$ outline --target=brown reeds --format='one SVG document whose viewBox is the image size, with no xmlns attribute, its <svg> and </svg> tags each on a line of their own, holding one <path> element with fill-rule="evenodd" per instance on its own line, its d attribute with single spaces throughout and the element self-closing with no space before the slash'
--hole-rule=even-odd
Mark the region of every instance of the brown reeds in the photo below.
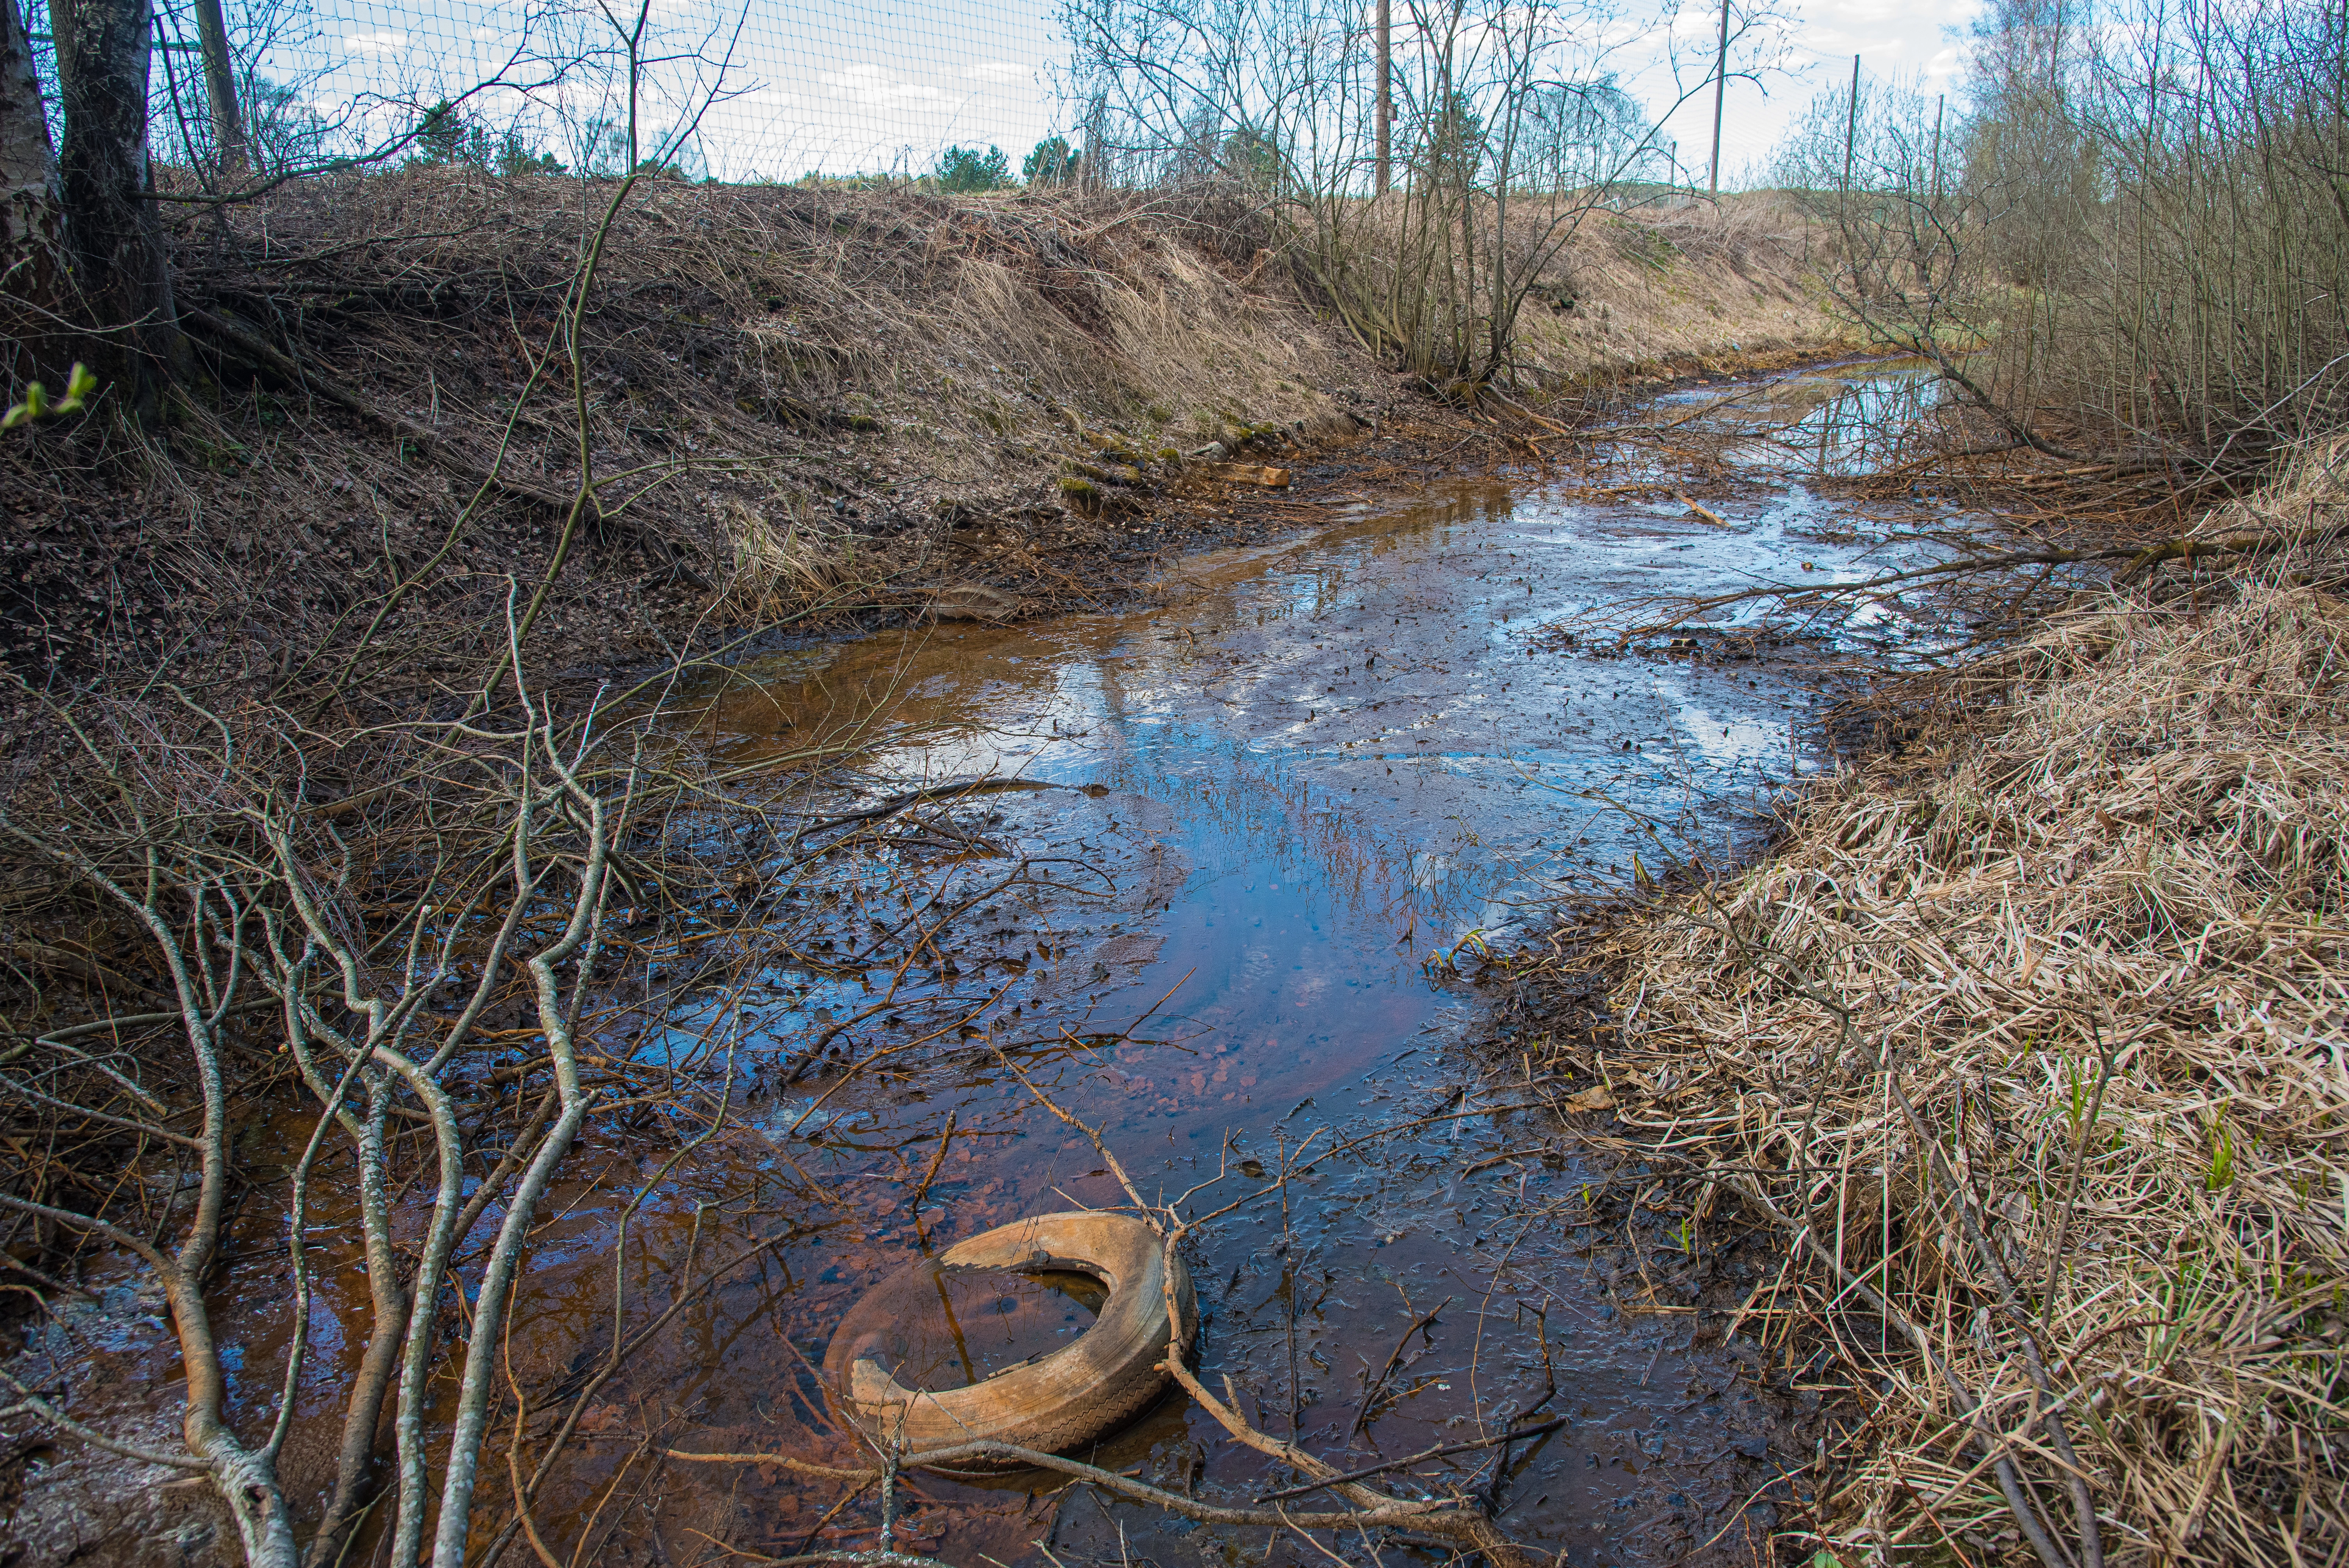
<svg viewBox="0 0 2349 1568">
<path fill-rule="evenodd" d="M 1872 1413 L 1816 1525 L 1826 1545 L 2019 1561 L 2317 1564 L 2349 1551 L 2349 1491 L 2342 1454 L 2349 1073 L 2341 1039 L 2349 980 L 2349 605 L 2307 583 L 2325 563 L 2302 557 L 2236 584 L 2209 583 L 2161 604 L 2107 593 L 2080 603 L 1983 668 L 1917 748 L 1839 777 L 1799 805 L 1778 853 L 1747 872 L 1647 907 L 1601 940 L 1621 1037 L 1596 1061 L 1635 1141 L 1793 1244 L 1787 1270 L 1755 1291 L 1724 1331 L 1759 1341 L 1764 1367 L 1825 1353 Z M 2343 486 L 2319 465 L 2247 511 L 2339 516 Z M 2262 521 L 2222 513 L 2214 530 Z"/>
</svg>

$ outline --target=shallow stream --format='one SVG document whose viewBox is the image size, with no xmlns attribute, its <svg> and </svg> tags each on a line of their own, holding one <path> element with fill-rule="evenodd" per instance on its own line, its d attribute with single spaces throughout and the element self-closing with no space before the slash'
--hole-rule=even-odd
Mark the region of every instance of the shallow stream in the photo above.
<svg viewBox="0 0 2349 1568">
<path fill-rule="evenodd" d="M 693 732 L 722 765 L 752 766 L 848 715 L 887 733 L 859 762 L 871 788 L 823 807 L 844 811 L 919 786 L 985 780 L 1002 787 L 931 803 L 937 851 L 913 873 L 861 861 L 787 895 L 833 912 L 822 963 L 784 962 L 636 1044 L 648 1063 L 723 1025 L 773 1154 L 847 1199 L 705 1304 L 614 1400 L 658 1403 L 673 1445 L 695 1451 L 803 1449 L 821 1427 L 812 1369 L 845 1307 L 903 1263 L 1028 1212 L 1123 1201 L 1089 1144 L 1038 1107 L 1030 1083 L 1096 1129 L 1154 1197 L 1194 1188 L 1199 1211 L 1263 1188 L 1263 1201 L 1206 1229 L 1192 1261 L 1205 1315 L 1201 1367 L 1235 1380 L 1258 1425 L 1351 1465 L 1472 1438 L 1538 1416 L 1572 1418 L 1492 1473 L 1489 1448 L 1421 1468 L 1488 1489 L 1510 1533 L 1583 1564 L 1750 1556 L 1802 1480 L 1804 1398 L 1762 1396 L 1733 1355 L 1692 1346 L 1711 1299 L 1751 1296 L 1754 1264 L 1688 1233 L 1677 1257 L 1648 1259 L 1589 1204 L 1592 1168 L 1537 1105 L 1535 1054 L 1497 1043 L 1480 993 L 1460 976 L 1530 939 L 1561 903 L 1619 892 L 1674 860 L 1733 861 L 1757 841 L 1775 794 L 1812 767 L 1829 640 L 1787 637 L 1746 606 L 1640 651 L 1568 634 L 1597 605 L 1818 574 L 1855 578 L 1888 565 L 1883 521 L 1764 465 L 1814 439 L 1798 423 L 1707 490 L 1714 524 L 1664 488 L 1608 496 L 1534 475 L 1450 483 L 1336 508 L 1329 526 L 1287 542 L 1183 560 L 1143 607 L 1005 628 L 957 624 L 772 654 L 745 664 L 698 709 Z M 935 1480 L 900 1542 L 965 1561 L 1264 1559 L 1267 1542 L 1017 1481 L 982 1491 Z M 961 1278 L 907 1305 L 897 1374 L 910 1384 L 951 1387 L 1066 1343 L 1098 1304 L 1080 1282 Z M 1237 1501 L 1284 1483 L 1174 1398 L 1094 1457 L 1175 1489 Z M 701 1493 L 703 1534 L 778 1555 L 800 1545 L 837 1494 L 772 1470 L 670 1467 L 667 1488 Z M 1776 426 L 1816 410 L 1820 464 L 1846 457 L 1831 418 L 1904 389 L 1903 374 L 1868 366 L 1662 398 L 1649 417 L 1676 420 L 1733 391 L 1738 417 Z M 610 1312 L 605 1234 L 626 1180 L 569 1201 L 580 1261 L 535 1274 L 516 1318 L 549 1347 Z M 635 1220 L 652 1290 L 698 1201 L 743 1212 L 757 1174 L 707 1158 L 686 1165 Z M 893 977 L 854 963 L 859 942 L 923 909 L 965 911 L 920 970 Z M 1345 1142 L 1354 1150 L 1284 1183 L 1278 1173 Z M 1268 1548 L 1281 1561 L 1317 1556 L 1293 1540 Z"/>
<path fill-rule="evenodd" d="M 743 778 L 850 724 L 867 736 L 848 785 L 779 796 L 768 827 L 740 830 L 740 910 L 727 923 L 658 926 L 678 972 L 697 943 L 775 932 L 718 985 L 655 989 L 603 1038 L 617 1068 L 656 1076 L 683 1065 L 756 1130 L 647 1148 L 648 1129 L 598 1133 L 549 1205 L 512 1318 L 508 1370 L 543 1414 L 595 1387 L 537 1522 L 586 1562 L 695 1561 L 875 1543 L 874 1500 L 771 1465 L 663 1462 L 663 1450 L 854 1458 L 827 1415 L 818 1372 L 832 1329 L 861 1295 L 906 1264 L 1021 1215 L 1125 1202 L 1091 1143 L 1039 1105 L 1040 1093 L 1096 1130 L 1144 1191 L 1197 1212 L 1255 1198 L 1196 1233 L 1202 1376 L 1231 1383 L 1258 1426 L 1354 1467 L 1560 1417 L 1566 1422 L 1506 1450 L 1477 1446 L 1415 1467 L 1420 1484 L 1481 1491 L 1511 1536 L 1578 1565 L 1753 1560 L 1784 1510 L 1806 1495 L 1816 1403 L 1792 1366 L 1764 1371 L 1766 1306 L 1724 1348 L 1723 1312 L 1756 1300 L 1775 1263 L 1702 1215 L 1664 1209 L 1676 1243 L 1661 1251 L 1603 1196 L 1626 1170 L 1579 1147 L 1542 1101 L 1563 1093 L 1525 1024 L 1498 1019 L 1478 972 L 1539 937 L 1561 905 L 1623 893 L 1674 864 L 1749 854 L 1787 784 L 1816 767 L 1828 656 L 1920 636 L 1897 604 L 1813 635 L 1744 604 L 1628 650 L 1588 633 L 1598 606 L 1769 582 L 1854 580 L 1906 559 L 1892 513 L 1820 498 L 1798 476 L 1866 464 L 1849 436 L 1915 384 L 1880 365 L 1688 390 L 1651 404 L 1644 418 L 1688 436 L 1752 426 L 1754 440 L 1720 443 L 1701 512 L 1628 445 L 1607 471 L 1526 472 L 1333 504 L 1328 525 L 1278 544 L 1183 559 L 1138 606 L 1010 628 L 957 624 L 762 654 L 683 706 L 676 742 Z M 1193 1524 L 1031 1476 L 973 1484 L 918 1478 L 896 1543 L 962 1563 L 1327 1562 L 1321 1544 Z M 1083 1279 L 956 1276 L 905 1298 L 895 1371 L 931 1388 L 982 1378 L 1081 1334 L 1100 1297 Z M 1176 1491 L 1237 1504 L 1293 1483 L 1175 1396 L 1085 1457 Z M 335 1326 L 363 1284 L 347 1272 L 313 1323 L 319 1358 L 286 1464 L 292 1491 L 326 1463 L 355 1342 Z M 885 847 L 811 857 L 805 837 L 862 810 L 893 828 Z M 480 1515 L 484 1545 L 510 1514 L 500 1454 Z M 599 1385 L 608 1351 L 675 1305 L 675 1316 Z M 683 1289 L 740 1253 L 712 1289 Z"/>
</svg>

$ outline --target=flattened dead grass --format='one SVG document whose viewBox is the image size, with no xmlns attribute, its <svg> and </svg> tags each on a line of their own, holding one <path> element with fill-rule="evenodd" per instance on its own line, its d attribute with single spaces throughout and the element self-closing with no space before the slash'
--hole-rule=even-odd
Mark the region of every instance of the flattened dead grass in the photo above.
<svg viewBox="0 0 2349 1568">
<path fill-rule="evenodd" d="M 1871 1410 L 1823 1505 L 1825 1543 L 1855 1559 L 2165 1563 L 2314 1567 L 2349 1555 L 2343 1365 L 2349 1298 L 2349 603 L 2324 589 L 2339 565 L 2306 560 L 2202 603 L 2110 597 L 2059 617 L 1992 671 L 1992 700 L 1946 722 L 1936 743 L 1843 778 L 1803 803 L 1778 853 L 1738 877 L 1646 909 L 1607 939 L 1622 1041 L 1602 1068 L 1634 1133 L 1685 1162 L 1723 1210 L 1766 1215 L 1809 1237 L 1729 1326 L 1789 1365 L 1826 1347 Z M 2210 523 L 2341 521 L 2349 487 L 2324 463 Z M 2092 1498 L 2095 1529 L 2084 1532 L 2074 1480 Z"/>
</svg>

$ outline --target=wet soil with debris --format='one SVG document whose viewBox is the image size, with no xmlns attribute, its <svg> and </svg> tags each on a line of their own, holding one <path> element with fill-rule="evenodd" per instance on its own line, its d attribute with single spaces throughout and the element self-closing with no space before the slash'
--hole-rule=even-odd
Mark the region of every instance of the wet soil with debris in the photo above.
<svg viewBox="0 0 2349 1568">
<path fill-rule="evenodd" d="M 1703 503 L 1510 475 L 1361 499 L 1331 525 L 1282 543 L 1186 557 L 1129 609 L 1007 627 L 957 623 L 762 654 L 710 680 L 685 708 L 675 744 L 724 768 L 751 770 L 847 722 L 871 734 L 851 788 L 779 792 L 767 822 L 737 826 L 741 908 L 782 932 L 720 986 L 693 983 L 695 952 L 719 927 L 647 915 L 647 993 L 602 1026 L 610 1081 L 693 1074 L 749 1125 L 679 1152 L 694 1129 L 606 1127 L 555 1193 L 514 1315 L 509 1369 L 541 1410 L 587 1388 L 611 1344 L 682 1300 L 674 1319 L 596 1388 L 537 1523 L 596 1563 L 676 1562 L 876 1544 L 874 1500 L 769 1465 L 703 1465 L 676 1455 L 757 1452 L 846 1459 L 818 1371 L 832 1327 L 861 1295 L 909 1261 L 1025 1214 L 1124 1202 L 1091 1144 L 1037 1105 L 1039 1089 L 1100 1130 L 1138 1184 L 1195 1213 L 1249 1200 L 1204 1229 L 1190 1259 L 1205 1318 L 1197 1364 L 1263 1428 L 1353 1469 L 1450 1444 L 1461 1450 L 1414 1467 L 1423 1485 L 1480 1492 L 1511 1536 L 1577 1565 L 1756 1561 L 1805 1503 L 1826 1419 L 1799 1367 L 1765 1363 L 1746 1304 L 1779 1264 L 1768 1239 L 1651 1195 L 1640 1169 L 1581 1140 L 1607 1124 L 1603 1080 L 1537 1068 L 1527 1035 L 1556 1023 L 1510 1012 L 1475 979 L 1573 902 L 1619 895 L 1674 862 L 1737 861 L 1764 841 L 1778 792 L 1822 759 L 1807 739 L 1835 691 L 1821 642 L 1735 608 L 1655 645 L 1614 646 L 1575 631 L 1596 605 L 1814 572 L 1860 576 L 1899 555 L 1868 512 L 1760 467 L 1760 449 Z M 1053 1477 L 917 1480 L 896 1543 L 962 1563 L 1422 1559 L 1409 1541 L 1275 1542 L 1102 1501 Z M 1064 1345 L 1100 1304 L 1081 1282 L 989 1275 L 907 1305 L 899 1377 L 949 1387 Z M 1247 1502 L 1294 1483 L 1175 1397 L 1083 1458 L 1207 1500 Z M 297 1496 L 330 1479 L 336 1396 L 364 1336 L 365 1283 L 347 1264 L 324 1294 L 286 1480 Z M 1899 375 L 1866 366 L 1785 378 L 1756 400 L 1831 408 Z M 892 833 L 809 861 L 806 835 L 863 811 Z M 160 1322 L 118 1353 L 152 1393 L 171 1377 Z M 913 920 L 932 933 L 918 967 L 865 967 Z M 241 1400 L 265 1400 L 279 1366 L 262 1345 L 237 1373 Z M 485 1488 L 480 1546 L 499 1537 L 505 1498 Z M 1842 638 L 1915 635 L 1895 610 Z M 1548 1424 L 1521 1443 L 1472 1446 L 1513 1426 Z M 699 1295 L 685 1285 L 740 1257 Z"/>
</svg>

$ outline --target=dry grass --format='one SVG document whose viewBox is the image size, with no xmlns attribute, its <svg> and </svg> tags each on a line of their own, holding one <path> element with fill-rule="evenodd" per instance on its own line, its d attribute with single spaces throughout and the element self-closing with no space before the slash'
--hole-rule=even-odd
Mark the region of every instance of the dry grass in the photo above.
<svg viewBox="0 0 2349 1568">
<path fill-rule="evenodd" d="M 266 686 L 350 665 L 344 690 L 409 690 L 421 665 L 440 680 L 483 652 L 450 629 L 494 624 L 508 582 L 555 579 L 526 653 L 545 668 L 707 641 L 742 625 L 899 614 L 978 583 L 1035 609 L 1129 585 L 1154 553 L 1153 493 L 1174 482 L 1184 450 L 1244 436 L 1275 450 L 1414 424 L 1466 435 L 1468 417 L 1432 404 L 1301 295 L 1247 216 L 1161 194 L 941 196 L 915 190 L 642 184 L 616 214 L 579 331 L 585 386 L 563 364 L 566 300 L 585 239 L 613 195 L 608 185 L 419 168 L 303 182 L 182 229 L 175 287 L 206 377 L 178 400 L 168 427 L 129 445 L 96 424 L 0 453 L 0 501 L 21 523 L 0 562 L 0 655 L 36 680 L 147 669 L 160 657 L 214 659 Z M 1735 222 L 1680 218 L 1686 243 L 1612 227 L 1565 259 L 1580 301 L 1527 326 L 1526 357 L 1545 377 L 1575 379 L 1763 346 L 1753 327 L 1793 342 L 1825 319 L 1789 302 L 1797 259 L 1783 242 L 1721 243 Z M 602 513 L 552 574 L 564 507 L 581 480 L 585 444 Z M 1072 507 L 1060 487 L 1108 449 L 1138 481 Z M 367 659 L 343 651 L 382 612 Z M 503 487 L 468 503 L 493 467 Z"/>
<path fill-rule="evenodd" d="M 1863 342 L 1835 316 L 1808 262 L 1805 215 L 1775 192 L 1733 193 L 1717 202 L 1613 211 L 1572 200 L 1516 199 L 1506 223 L 1513 291 L 1523 285 L 1507 357 L 1515 379 L 1497 389 L 1516 399 L 1545 398 L 1554 413 L 1630 377 L 1788 363 L 1856 350 Z M 1362 331 L 1415 342 L 1399 356 L 1438 383 L 1451 380 L 1454 356 L 1481 365 L 1493 303 L 1481 277 L 1474 286 L 1422 226 L 1426 215 L 1407 200 L 1376 205 L 1349 201 L 1326 210 L 1334 222 L 1320 265 L 1348 271 Z M 1497 232 L 1495 217 L 1484 211 L 1477 223 L 1479 249 L 1489 259 Z M 1304 258 L 1312 241 L 1299 238 L 1297 255 Z"/>
<path fill-rule="evenodd" d="M 1092 454 L 1080 430 L 1112 431 L 1150 455 L 1196 445 L 1231 425 L 1288 427 L 1340 406 L 1378 418 L 1394 391 L 1289 294 L 1260 286 L 1202 245 L 1213 239 L 1133 197 L 1019 196 L 955 199 L 900 189 L 692 186 L 649 181 L 618 212 L 588 318 L 588 417 L 598 471 L 647 476 L 622 485 L 638 536 L 699 563 L 730 611 L 784 614 L 834 598 L 843 583 L 926 579 L 958 570 L 947 537 L 957 523 L 1030 512 L 1054 520 L 1059 466 Z M 417 170 L 294 189 L 249 218 L 231 259 L 191 272 L 182 289 L 252 318 L 291 318 L 285 301 L 330 291 L 336 309 L 311 314 L 294 333 L 306 357 L 484 459 L 609 190 L 555 179 L 502 180 L 460 170 Z M 569 390 L 557 380 L 523 417 L 507 469 L 559 492 L 577 471 Z"/>
<path fill-rule="evenodd" d="M 2115 596 L 2075 607 L 1986 671 L 1927 746 L 1839 779 L 1799 806 L 1780 851 L 1744 875 L 1646 909 L 1608 938 L 1622 1038 L 1600 1064 L 1631 1130 L 1757 1218 L 1771 1210 L 1815 1238 L 1727 1328 L 1757 1336 L 1786 1366 L 1826 1348 L 1873 1413 L 1822 1510 L 1826 1543 L 1867 1556 L 2029 1560 L 2032 1553 L 1984 1449 L 2011 1457 L 2059 1554 L 2085 1553 L 2058 1448 L 2067 1436 L 2094 1501 L 2108 1561 L 2315 1566 L 2349 1554 L 2343 1368 L 2349 1233 L 2349 951 L 2344 852 L 2349 827 L 2349 603 L 2321 587 L 2328 562 L 2304 560 L 2262 579 L 2155 604 Z M 2341 521 L 2349 490 L 2331 464 L 2310 462 L 2298 478 L 2209 521 L 2220 531 L 2257 521 Z"/>
<path fill-rule="evenodd" d="M 1822 355 L 1855 346 L 1858 341 L 1831 315 L 1806 264 L 1803 220 L 1791 205 L 1767 191 L 1725 196 L 1718 206 L 1590 216 L 1551 269 L 1577 297 L 1572 311 L 1547 309 L 1538 294 L 1520 319 L 1521 358 L 1544 381 L 1604 379 L 1623 366 L 1717 369 L 1785 352 Z"/>
<path fill-rule="evenodd" d="M 1231 430 L 1351 429 L 1419 401 L 1314 315 L 1278 273 L 1226 253 L 1217 229 L 1132 196 L 945 197 L 897 189 L 638 185 L 616 216 L 578 328 L 582 386 L 565 362 L 570 291 L 586 240 L 616 193 L 610 184 L 418 168 L 301 182 L 180 231 L 175 286 L 201 371 L 160 428 L 130 440 L 99 420 L 0 452 L 0 503 L 18 522 L 0 552 L 0 655 L 35 682 L 145 673 L 169 656 L 188 680 L 235 676 L 267 689 L 318 676 L 398 712 L 422 675 L 435 680 L 502 650 L 471 633 L 497 623 L 510 575 L 551 586 L 525 651 L 534 667 L 564 669 L 711 645 L 744 626 L 909 614 L 957 585 L 993 581 L 1037 609 L 1124 586 L 1147 567 L 1146 486 L 1080 517 L 1061 504 L 1058 480 L 1112 439 L 1164 480 L 1171 454 Z M 568 500 L 590 476 L 598 513 L 559 552 Z"/>
</svg>

